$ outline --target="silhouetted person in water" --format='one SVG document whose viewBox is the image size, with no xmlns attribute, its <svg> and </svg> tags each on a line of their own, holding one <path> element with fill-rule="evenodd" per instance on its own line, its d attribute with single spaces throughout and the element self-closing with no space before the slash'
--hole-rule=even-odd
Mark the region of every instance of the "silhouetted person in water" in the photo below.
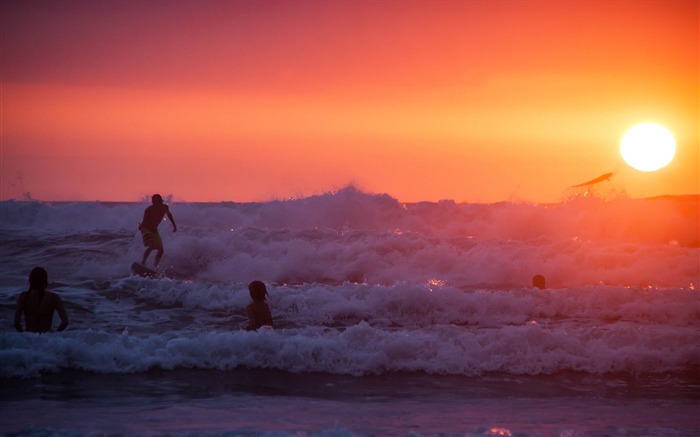
<svg viewBox="0 0 700 437">
<path fill-rule="evenodd" d="M 19 332 L 23 332 L 21 322 L 22 314 L 24 314 L 26 331 L 42 333 L 51 331 L 53 313 L 57 311 L 61 319 L 61 323 L 56 331 L 62 331 L 68 326 L 68 318 L 62 300 L 57 294 L 47 290 L 48 282 L 48 274 L 46 270 L 40 267 L 36 267 L 30 272 L 29 279 L 29 290 L 21 293 L 17 299 L 14 323 L 15 328 Z"/>
<path fill-rule="evenodd" d="M 141 264 L 145 266 L 148 257 L 153 250 L 157 250 L 154 263 L 154 268 L 158 268 L 164 250 L 162 240 L 157 228 L 166 214 L 173 226 L 173 232 L 177 232 L 177 227 L 167 204 L 164 204 L 162 197 L 158 194 L 152 195 L 152 205 L 145 209 L 142 221 L 139 225 L 139 229 L 141 232 L 144 246 L 146 247 Z"/>
<path fill-rule="evenodd" d="M 544 276 L 540 275 L 535 275 L 532 280 L 532 284 L 534 288 L 535 287 L 539 289 L 544 289 L 546 288 L 545 284 L 545 280 Z"/>
<path fill-rule="evenodd" d="M 245 330 L 256 330 L 263 326 L 273 326 L 273 322 L 269 306 L 266 302 L 266 297 L 268 294 L 265 284 L 260 281 L 253 281 L 248 286 L 250 295 L 253 301 L 250 305 L 247 306 L 248 324 Z"/>
</svg>

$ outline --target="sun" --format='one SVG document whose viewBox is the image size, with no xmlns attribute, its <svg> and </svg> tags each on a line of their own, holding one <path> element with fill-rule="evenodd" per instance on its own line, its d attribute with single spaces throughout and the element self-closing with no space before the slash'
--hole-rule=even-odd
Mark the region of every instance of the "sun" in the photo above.
<svg viewBox="0 0 700 437">
<path fill-rule="evenodd" d="M 624 135 L 621 141 L 620 151 L 625 162 L 632 167 L 640 171 L 647 172 L 651 172 L 659 170 L 669 164 L 674 158 L 676 146 L 673 136 L 669 130 L 660 125 L 652 123 L 643 123 L 630 128 Z"/>
</svg>

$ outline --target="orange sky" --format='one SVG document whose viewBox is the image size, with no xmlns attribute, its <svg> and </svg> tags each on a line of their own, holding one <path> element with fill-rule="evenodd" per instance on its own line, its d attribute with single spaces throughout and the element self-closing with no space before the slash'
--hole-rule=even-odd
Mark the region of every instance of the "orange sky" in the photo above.
<svg viewBox="0 0 700 437">
<path fill-rule="evenodd" d="M 699 15 L 698 1 L 552 1 L 285 1 L 147 0 L 64 1 L 2 0 L 1 56 L 2 108 L 0 199 L 21 199 L 24 192 L 39 200 L 137 200 L 156 191 L 180 201 L 251 201 L 309 195 L 336 189 L 351 183 L 368 192 L 387 193 L 403 201 L 451 199 L 470 202 L 521 201 L 548 202 L 560 200 L 569 186 L 615 171 L 613 183 L 633 197 L 700 193 L 698 129 Z M 619 142 L 626 129 L 645 120 L 663 124 L 673 132 L 678 146 L 674 162 L 656 173 L 642 173 L 625 165 L 619 153 Z"/>
</svg>

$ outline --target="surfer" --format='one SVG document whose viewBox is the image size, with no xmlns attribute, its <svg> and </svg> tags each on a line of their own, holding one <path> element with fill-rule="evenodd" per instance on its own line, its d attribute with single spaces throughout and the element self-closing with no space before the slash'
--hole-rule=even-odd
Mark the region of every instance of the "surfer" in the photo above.
<svg viewBox="0 0 700 437">
<path fill-rule="evenodd" d="M 248 317 L 248 324 L 245 330 L 256 330 L 263 326 L 273 326 L 273 322 L 269 306 L 266 302 L 266 297 L 268 294 L 264 283 L 256 280 L 250 283 L 248 287 L 250 295 L 253 301 L 246 309 Z"/>
<path fill-rule="evenodd" d="M 158 194 L 152 195 L 152 205 L 145 209 L 143 218 L 138 228 L 141 232 L 144 246 L 146 247 L 141 264 L 145 266 L 148 257 L 153 250 L 157 250 L 154 263 L 154 268 L 158 268 L 161 259 L 164 251 L 161 237 L 158 231 L 158 227 L 164 216 L 167 216 L 173 226 L 173 232 L 177 232 L 177 227 L 167 204 L 164 204 L 162 197 Z"/>
<path fill-rule="evenodd" d="M 40 267 L 36 267 L 30 272 L 29 279 L 29 289 L 21 293 L 17 299 L 14 323 L 15 329 L 19 332 L 24 332 L 21 322 L 22 314 L 24 314 L 26 331 L 31 332 L 45 333 L 51 330 L 53 314 L 57 311 L 61 319 L 61 323 L 56 331 L 62 331 L 68 326 L 68 318 L 62 300 L 56 293 L 46 290 L 48 283 L 48 274 L 46 270 Z"/>
</svg>

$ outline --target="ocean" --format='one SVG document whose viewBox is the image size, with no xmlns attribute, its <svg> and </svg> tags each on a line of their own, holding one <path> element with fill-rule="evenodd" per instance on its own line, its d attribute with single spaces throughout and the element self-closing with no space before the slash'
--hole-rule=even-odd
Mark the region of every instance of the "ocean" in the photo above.
<svg viewBox="0 0 700 437">
<path fill-rule="evenodd" d="M 159 227 L 164 240 L 163 277 L 152 279 L 131 275 L 130 264 L 141 259 L 143 248 L 137 226 L 148 203 L 0 201 L 1 226 L 0 309 L 1 340 L 0 363 L 0 434 L 8 436 L 506 436 L 700 436 L 700 197 L 672 196 L 645 199 L 574 197 L 555 204 L 422 202 L 406 204 L 384 194 L 368 194 L 349 186 L 338 191 L 301 198 L 253 203 L 195 203 L 167 201 L 179 227 L 175 234 L 167 220 Z M 61 295 L 71 321 L 66 331 L 43 334 L 17 333 L 12 326 L 16 301 L 34 265 L 49 271 L 49 289 Z M 244 331 L 249 281 L 266 282 L 275 329 Z M 546 277 L 546 289 L 531 286 L 536 273 Z"/>
</svg>

